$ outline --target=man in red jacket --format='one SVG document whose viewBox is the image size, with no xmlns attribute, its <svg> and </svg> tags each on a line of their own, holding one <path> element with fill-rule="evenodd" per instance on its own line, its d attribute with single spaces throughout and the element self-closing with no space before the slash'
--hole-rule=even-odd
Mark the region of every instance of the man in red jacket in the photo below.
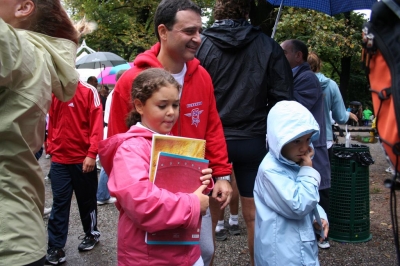
<svg viewBox="0 0 400 266">
<path fill-rule="evenodd" d="M 116 84 L 113 95 L 108 126 L 108 136 L 128 131 L 125 121 L 126 116 L 131 109 L 130 96 L 133 80 L 142 71 L 150 67 L 155 67 L 167 69 L 183 87 L 180 97 L 180 116 L 172 131 L 173 135 L 202 139 L 206 140 L 206 157 L 210 162 L 210 167 L 216 180 L 212 196 L 219 204 L 222 210 L 229 203 L 232 191 L 229 181 L 231 172 L 231 166 L 228 162 L 227 151 L 222 125 L 216 107 L 213 85 L 209 75 L 194 56 L 201 43 L 200 32 L 202 25 L 200 8 L 189 0 L 163 0 L 159 5 L 155 14 L 155 32 L 159 42 L 150 49 L 137 56 L 134 62 L 134 67 L 126 71 Z M 206 266 L 211 262 L 213 253 L 211 217 L 208 213 L 203 219 L 201 241 L 202 256 Z"/>
<path fill-rule="evenodd" d="M 57 264 L 66 261 L 64 249 L 67 238 L 71 199 L 74 191 L 76 197 L 85 236 L 78 248 L 81 251 L 91 250 L 99 240 L 100 234 L 97 228 L 97 201 L 96 196 L 98 183 L 97 178 L 97 171 L 95 162 L 98 150 L 98 142 L 103 138 L 103 122 L 102 107 L 98 92 L 94 87 L 86 83 L 79 81 L 76 93 L 70 101 L 62 102 L 53 96 L 51 107 L 49 112 L 48 147 L 52 162 L 50 170 L 51 184 L 53 195 L 53 206 L 48 223 L 48 248 L 46 259 L 48 263 Z"/>
</svg>

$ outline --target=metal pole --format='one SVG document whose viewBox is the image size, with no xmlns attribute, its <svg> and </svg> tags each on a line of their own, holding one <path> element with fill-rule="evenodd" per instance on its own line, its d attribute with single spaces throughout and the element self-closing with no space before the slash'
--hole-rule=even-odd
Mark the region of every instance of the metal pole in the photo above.
<svg viewBox="0 0 400 266">
<path fill-rule="evenodd" d="M 271 37 L 273 40 L 274 38 L 274 34 L 275 36 L 277 26 L 279 21 L 282 9 L 284 0 L 282 0 L 280 5 L 278 13 L 276 19 L 273 30 Z"/>
</svg>

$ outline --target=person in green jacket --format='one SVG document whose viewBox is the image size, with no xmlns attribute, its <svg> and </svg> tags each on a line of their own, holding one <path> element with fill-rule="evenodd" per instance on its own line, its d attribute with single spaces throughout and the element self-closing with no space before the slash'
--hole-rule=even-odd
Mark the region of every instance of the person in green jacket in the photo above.
<svg viewBox="0 0 400 266">
<path fill-rule="evenodd" d="M 369 109 L 367 105 L 363 111 L 363 118 L 364 126 L 368 126 L 369 125 L 369 121 L 371 121 L 371 117 L 373 114 L 374 113 L 370 110 Z"/>
</svg>

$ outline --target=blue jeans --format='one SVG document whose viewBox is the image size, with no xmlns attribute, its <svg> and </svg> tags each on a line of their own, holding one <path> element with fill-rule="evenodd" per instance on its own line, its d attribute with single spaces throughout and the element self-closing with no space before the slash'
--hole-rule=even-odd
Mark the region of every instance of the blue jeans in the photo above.
<svg viewBox="0 0 400 266">
<path fill-rule="evenodd" d="M 100 175 L 99 180 L 97 192 L 97 201 L 105 201 L 111 198 L 110 197 L 109 191 L 107 185 L 108 180 L 108 176 L 104 170 L 103 166 L 100 171 Z"/>
<path fill-rule="evenodd" d="M 200 240 L 201 256 L 204 262 L 204 266 L 209 266 L 210 263 L 213 255 L 214 255 L 214 249 L 212 232 L 212 221 L 210 211 L 208 207 L 206 214 L 206 215 L 202 216 L 202 221 L 200 235 Z"/>
</svg>

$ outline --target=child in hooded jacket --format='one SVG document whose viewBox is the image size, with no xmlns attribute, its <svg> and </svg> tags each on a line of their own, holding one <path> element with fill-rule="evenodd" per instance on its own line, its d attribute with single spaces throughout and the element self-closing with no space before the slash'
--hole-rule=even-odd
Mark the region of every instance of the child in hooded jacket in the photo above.
<svg viewBox="0 0 400 266">
<path fill-rule="evenodd" d="M 100 160 L 106 172 L 109 176 L 108 187 L 111 195 L 117 198 L 116 206 L 120 212 L 118 227 L 118 265 L 204 265 L 202 259 L 199 245 L 146 245 L 145 240 L 145 232 L 155 232 L 168 229 L 181 228 L 196 228 L 209 203 L 207 194 L 212 188 L 211 176 L 212 170 L 208 168 L 202 170 L 203 176 L 199 177 L 203 184 L 194 193 L 173 193 L 159 188 L 149 181 L 149 174 L 152 140 L 153 134 L 169 134 L 179 115 L 179 96 L 180 86 L 168 71 L 158 68 L 149 68 L 138 75 L 134 80 L 131 97 L 133 104 L 133 108 L 127 119 L 127 123 L 130 128 L 126 133 L 121 133 L 100 142 L 99 147 Z"/>
<path fill-rule="evenodd" d="M 260 165 L 256 179 L 254 194 L 256 208 L 255 231 L 255 265 L 319 265 L 318 258 L 318 245 L 313 227 L 320 233 L 323 228 L 323 235 L 328 235 L 328 225 L 326 213 L 318 204 L 319 200 L 318 188 L 321 178 L 319 173 L 312 166 L 313 147 L 311 142 L 319 137 L 319 126 L 311 113 L 299 103 L 294 101 L 280 101 L 272 108 L 267 119 L 267 132 L 269 151 Z"/>
</svg>

